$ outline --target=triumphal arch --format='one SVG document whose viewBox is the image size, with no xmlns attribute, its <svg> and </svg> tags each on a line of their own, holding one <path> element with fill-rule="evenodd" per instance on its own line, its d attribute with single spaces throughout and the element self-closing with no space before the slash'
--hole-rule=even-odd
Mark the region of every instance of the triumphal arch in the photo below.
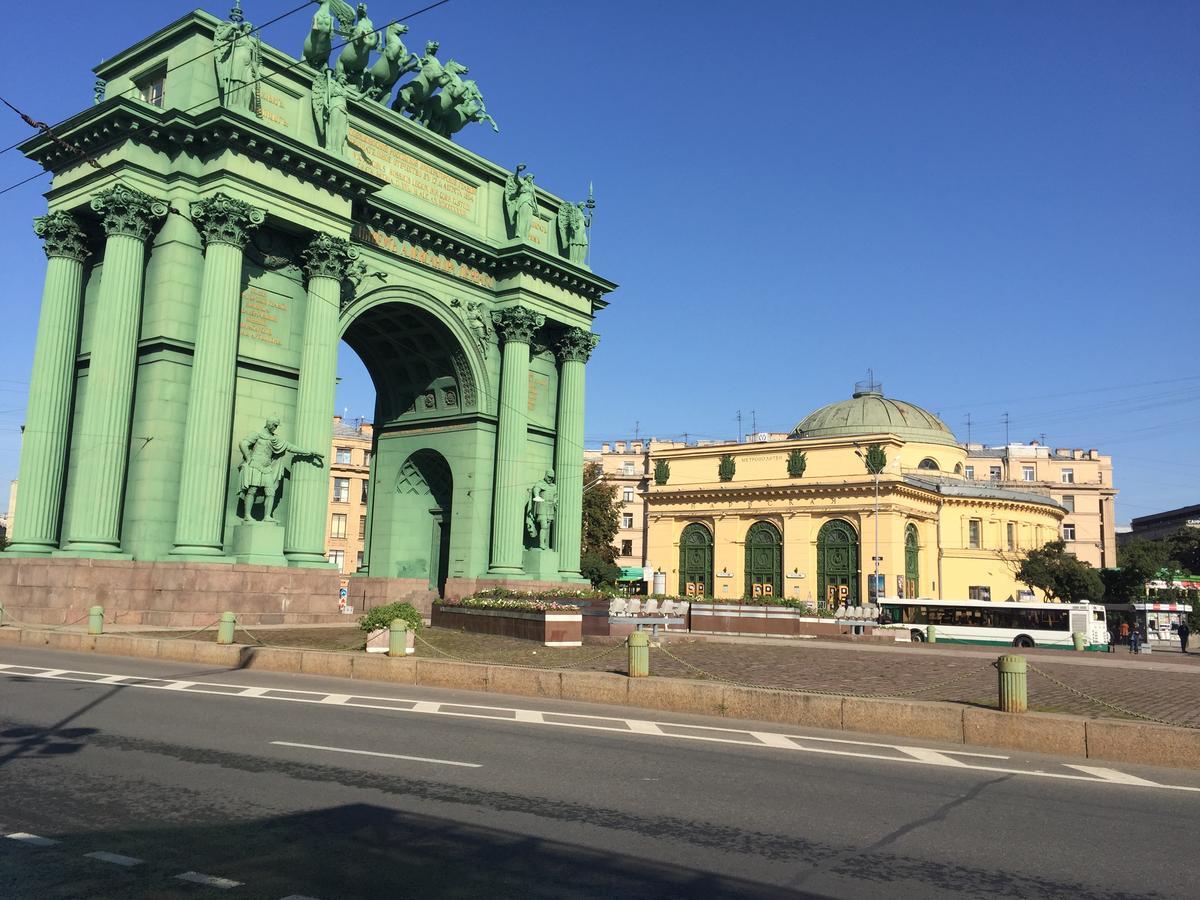
<svg viewBox="0 0 1200 900">
<path fill-rule="evenodd" d="M 19 504 L 0 574 L 10 605 L 43 610 L 46 621 L 104 599 L 137 621 L 190 622 L 222 608 L 301 621 L 337 612 L 337 578 L 324 553 L 337 354 L 343 339 L 360 355 L 377 388 L 366 551 L 350 590 L 360 603 L 439 591 L 455 596 L 487 583 L 579 584 L 584 368 L 596 343 L 591 321 L 615 285 L 591 272 L 586 260 L 592 202 L 569 203 L 544 191 L 524 165 L 499 166 L 453 143 L 462 128 L 496 128 L 476 81 L 432 39 L 409 50 L 405 25 L 378 26 L 339 0 L 320 3 L 298 57 L 263 43 L 239 7 L 225 21 L 197 10 L 97 67 L 95 104 L 21 148 L 54 174 L 47 212 L 34 223 L 48 259 L 19 475 Z"/>
</svg>

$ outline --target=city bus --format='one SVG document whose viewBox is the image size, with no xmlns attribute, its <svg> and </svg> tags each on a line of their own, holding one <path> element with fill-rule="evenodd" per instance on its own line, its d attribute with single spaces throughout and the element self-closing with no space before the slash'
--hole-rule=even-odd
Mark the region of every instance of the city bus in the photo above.
<svg viewBox="0 0 1200 900">
<path fill-rule="evenodd" d="M 1027 648 L 1040 647 L 1073 648 L 1073 632 L 1083 632 L 1087 649 L 1106 649 L 1109 642 L 1105 609 L 1102 605 L 1085 603 L 1066 604 L 1026 602 L 997 602 L 970 600 L 895 599 L 887 598 L 880 603 L 880 621 L 907 628 L 907 633 L 896 640 L 926 641 L 928 626 L 935 626 L 937 640 L 946 642 L 1011 646 Z"/>
</svg>

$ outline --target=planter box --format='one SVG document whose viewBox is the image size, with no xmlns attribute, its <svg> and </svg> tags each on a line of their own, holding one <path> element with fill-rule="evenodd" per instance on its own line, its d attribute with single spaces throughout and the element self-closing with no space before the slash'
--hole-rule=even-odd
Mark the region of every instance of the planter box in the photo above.
<svg viewBox="0 0 1200 900">
<path fill-rule="evenodd" d="M 387 653 L 390 641 L 390 628 L 382 628 L 369 633 L 366 646 L 366 653 Z M 411 655 L 415 653 L 415 632 L 409 628 L 406 632 L 406 655 Z"/>
<path fill-rule="evenodd" d="M 693 602 L 690 607 L 691 631 L 700 633 L 744 635 L 771 635 L 788 636 L 811 635 L 831 636 L 851 633 L 853 627 L 830 619 L 804 615 L 801 610 L 788 607 L 702 603 Z M 864 626 L 864 634 L 872 634 L 872 626 Z"/>
<path fill-rule="evenodd" d="M 535 641 L 549 647 L 582 647 L 582 616 L 580 612 L 523 612 L 504 610 L 486 610 L 434 605 L 432 611 L 432 625 L 477 633 L 493 634 Z"/>
</svg>

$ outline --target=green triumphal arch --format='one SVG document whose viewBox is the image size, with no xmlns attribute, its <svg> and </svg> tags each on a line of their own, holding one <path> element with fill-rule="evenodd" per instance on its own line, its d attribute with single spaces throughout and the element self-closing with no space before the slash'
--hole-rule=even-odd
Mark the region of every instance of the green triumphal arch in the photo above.
<svg viewBox="0 0 1200 900">
<path fill-rule="evenodd" d="M 414 54 L 404 47 L 402 25 L 377 31 L 365 14 L 337 1 L 320 3 L 299 59 L 261 42 L 239 8 L 224 21 L 198 10 L 97 67 L 96 103 L 21 149 L 55 174 L 46 214 L 35 222 L 48 259 L 19 478 L 20 503 L 5 564 L 109 560 L 161 572 L 208 563 L 263 567 L 281 577 L 313 570 L 331 576 L 324 547 L 337 354 L 342 339 L 361 357 L 377 388 L 367 547 L 355 590 L 379 597 L 420 589 L 460 594 L 486 582 L 578 583 L 585 364 L 596 343 L 591 321 L 614 286 L 585 263 L 591 202 L 569 203 L 538 188 L 526 167 L 503 168 L 454 144 L 453 134 L 474 123 L 494 124 L 464 66 L 440 58 L 436 40 Z M 339 28 L 354 36 L 334 60 L 329 47 Z"/>
</svg>

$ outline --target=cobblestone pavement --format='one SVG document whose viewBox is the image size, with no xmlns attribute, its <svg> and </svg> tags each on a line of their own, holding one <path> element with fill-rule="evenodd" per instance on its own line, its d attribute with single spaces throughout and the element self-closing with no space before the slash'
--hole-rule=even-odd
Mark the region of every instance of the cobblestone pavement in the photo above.
<svg viewBox="0 0 1200 900">
<path fill-rule="evenodd" d="M 958 702 L 995 708 L 998 676 L 990 660 L 926 647 L 899 645 L 880 652 L 853 647 L 807 646 L 801 642 L 783 644 L 729 643 L 674 638 L 664 646 L 678 658 L 718 678 L 767 687 L 793 688 L 853 695 L 903 695 L 918 699 Z M 1069 686 L 1137 715 L 1200 728 L 1200 653 L 1194 659 L 1174 653 L 1129 657 L 1127 653 L 1074 655 L 1066 651 L 1027 651 L 1030 664 Z M 581 665 L 577 663 L 606 649 L 600 642 L 572 650 L 532 647 L 525 641 L 427 628 L 417 646 L 418 656 L 447 658 L 430 648 L 431 645 L 464 659 L 539 666 L 573 664 L 581 670 L 625 672 L 626 653 L 622 647 Z M 1030 708 L 1035 711 L 1067 713 L 1092 717 L 1129 717 L 1127 713 L 1081 698 L 1031 669 L 1028 678 Z M 651 653 L 651 672 L 655 675 L 699 679 L 698 673 L 655 648 Z M 1153 665 L 1162 662 L 1184 665 L 1196 671 L 1170 671 Z M 998 657 L 1005 648 L 995 648 Z"/>
</svg>

